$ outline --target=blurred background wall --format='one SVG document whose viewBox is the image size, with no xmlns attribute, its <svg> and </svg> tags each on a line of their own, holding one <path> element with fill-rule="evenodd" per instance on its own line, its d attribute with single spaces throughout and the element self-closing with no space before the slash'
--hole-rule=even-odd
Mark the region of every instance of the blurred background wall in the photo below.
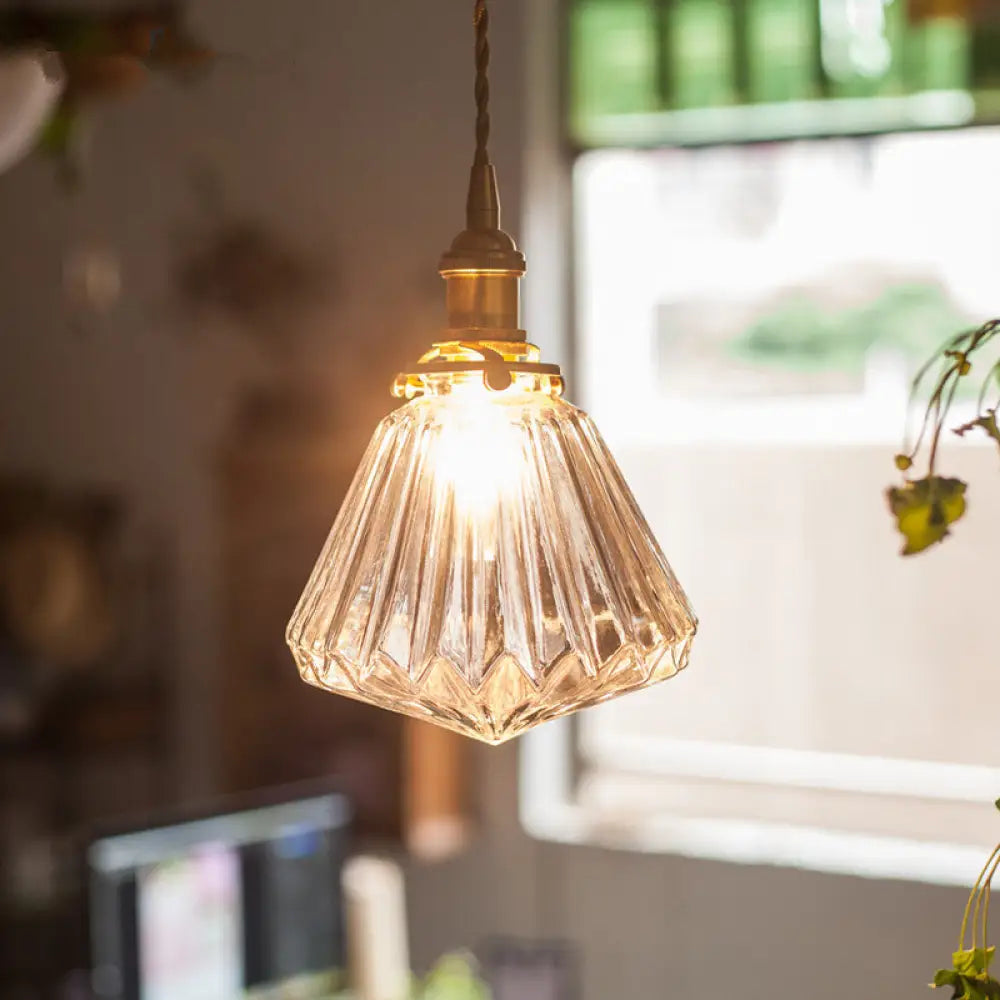
<svg viewBox="0 0 1000 1000">
<path fill-rule="evenodd" d="M 390 5 L 297 2 L 290 5 L 195 3 L 191 19 L 224 53 L 215 72 L 188 90 L 154 77 L 141 100 L 107 104 L 98 116 L 86 182 L 76 195 L 61 191 L 44 159 L 34 158 L 3 179 L 0 202 L 6 236 L 0 260 L 6 314 L 2 365 L 2 459 L 5 467 L 42 472 L 57 479 L 122 488 L 151 517 L 163 522 L 173 538 L 180 581 L 177 635 L 179 786 L 187 795 L 214 789 L 217 753 L 212 730 L 219 646 L 217 459 L 240 391 L 279 367 L 326 381 L 331 411 L 350 391 L 355 378 L 385 389 L 350 401 L 365 436 L 349 438 L 357 459 L 376 418 L 389 409 L 391 377 L 442 322 L 442 286 L 435 264 L 462 220 L 471 137 L 467 20 L 448 3 Z M 198 176 L 208 171 L 216 177 L 228 209 L 260 221 L 327 268 L 334 291 L 327 310 L 305 331 L 290 329 L 277 361 L 240 337 L 192 331 L 172 306 L 169 275 L 179 230 L 199 221 Z M 518 4 L 496 17 L 496 156 L 510 218 L 518 218 L 521 85 Z M 63 269 L 75 250 L 108 247 L 122 265 L 123 295 L 111 315 L 81 332 L 64 293 Z"/>
</svg>

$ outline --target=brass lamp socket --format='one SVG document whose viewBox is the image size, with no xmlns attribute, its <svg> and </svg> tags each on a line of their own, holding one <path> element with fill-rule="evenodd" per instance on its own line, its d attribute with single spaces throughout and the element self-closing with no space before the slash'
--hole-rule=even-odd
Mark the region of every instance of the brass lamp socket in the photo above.
<svg viewBox="0 0 1000 1000">
<path fill-rule="evenodd" d="M 524 341 L 527 335 L 520 328 L 520 279 L 523 272 L 499 270 L 441 270 L 446 282 L 446 305 L 449 330 L 462 331 L 462 337 L 468 339 L 471 331 L 489 331 L 488 340 Z M 476 339 L 487 339 L 485 335 L 481 334 Z"/>
<path fill-rule="evenodd" d="M 491 331 L 490 338 L 505 341 L 525 341 L 525 334 L 520 329 L 519 283 L 526 271 L 525 259 L 512 237 L 500 228 L 500 205 L 494 168 L 488 163 L 477 163 L 472 168 L 467 205 L 467 228 L 457 236 L 441 259 L 440 272 L 447 283 L 446 299 L 449 331 Z"/>
</svg>

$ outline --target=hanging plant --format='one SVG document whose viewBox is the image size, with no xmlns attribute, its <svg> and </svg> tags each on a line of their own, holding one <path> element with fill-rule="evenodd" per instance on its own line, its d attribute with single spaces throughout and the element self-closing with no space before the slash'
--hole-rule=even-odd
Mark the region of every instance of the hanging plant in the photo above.
<svg viewBox="0 0 1000 1000">
<path fill-rule="evenodd" d="M 952 954 L 952 967 L 938 970 L 931 984 L 932 988 L 952 987 L 953 991 L 952 1000 L 1000 1000 L 1000 984 L 989 972 L 996 948 L 988 945 L 991 885 L 1000 863 L 1000 845 L 996 846 L 982 869 L 966 905 L 961 926 L 958 950 Z M 1000 811 L 1000 799 L 995 805 Z"/>
<path fill-rule="evenodd" d="M 0 53 L 33 53 L 45 58 L 50 76 L 62 75 L 62 96 L 37 140 L 38 147 L 55 156 L 75 174 L 74 150 L 80 119 L 94 104 L 134 93 L 143 86 L 152 72 L 164 72 L 186 80 L 212 63 L 216 53 L 197 39 L 187 26 L 179 4 L 162 4 L 113 11 L 58 10 L 22 7 L 0 12 Z"/>
<path fill-rule="evenodd" d="M 895 464 L 904 475 L 904 485 L 890 487 L 886 494 L 890 510 L 904 539 L 903 556 L 909 556 L 923 551 L 949 537 L 951 527 L 966 513 L 968 484 L 960 479 L 938 475 L 938 456 L 942 433 L 948 425 L 952 407 L 960 389 L 973 377 L 976 363 L 991 353 L 986 348 L 1000 346 L 1000 319 L 994 319 L 976 329 L 957 335 L 926 363 L 914 379 L 911 392 L 911 406 L 920 395 L 931 372 L 937 370 L 937 377 L 930 395 L 920 430 L 913 443 L 896 456 Z M 1000 407 L 1000 361 L 987 364 L 977 399 L 975 419 L 952 429 L 961 438 L 972 433 L 985 433 L 1000 446 L 998 411 Z M 920 478 L 913 478 L 910 474 L 926 451 L 927 466 Z"/>
<path fill-rule="evenodd" d="M 981 382 L 976 399 L 975 418 L 951 430 L 960 438 L 973 433 L 985 434 L 1000 447 L 998 412 L 1000 408 L 1000 362 L 987 348 L 1000 346 L 1000 318 L 954 337 L 922 367 L 912 383 L 910 405 L 919 397 L 929 373 L 938 371 L 915 442 L 895 457 L 895 465 L 904 475 L 904 485 L 887 489 L 889 508 L 905 541 L 902 553 L 906 557 L 923 551 L 949 537 L 951 527 L 966 513 L 968 484 L 962 480 L 939 475 L 937 464 L 942 435 L 949 423 L 954 402 L 979 364 Z M 951 967 L 937 970 L 930 987 L 953 989 L 951 1000 L 1000 1000 L 1000 983 L 990 974 L 996 948 L 989 945 L 989 913 L 992 882 L 1000 865 L 1000 847 L 998 843 L 984 865 L 969 896 L 962 919 L 957 949 L 952 955 Z M 926 450 L 925 473 L 918 479 L 908 475 Z M 1000 798 L 995 804 L 1000 811 Z"/>
</svg>

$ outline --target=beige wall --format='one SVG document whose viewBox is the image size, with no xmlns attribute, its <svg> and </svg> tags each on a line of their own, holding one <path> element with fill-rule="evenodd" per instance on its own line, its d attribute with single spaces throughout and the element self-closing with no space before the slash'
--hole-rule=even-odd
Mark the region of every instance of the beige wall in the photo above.
<svg viewBox="0 0 1000 1000">
<path fill-rule="evenodd" d="M 185 335 L 170 307 L 164 277 L 170 233 L 194 208 L 183 178 L 205 161 L 221 168 L 233 206 L 256 210 L 298 242 L 334 261 L 338 294 L 327 316 L 300 349 L 303 368 L 331 373 L 331 397 L 341 393 L 333 351 L 367 346 L 379 379 L 385 382 L 441 317 L 436 258 L 460 222 L 470 138 L 467 5 L 451 0 L 382 4 L 341 0 L 201 0 L 192 5 L 206 34 L 229 54 L 212 79 L 191 93 L 157 82 L 139 99 L 101 114 L 90 184 L 77 203 L 59 197 L 45 164 L 27 163 L 0 180 L 0 463 L 66 479 L 108 483 L 122 488 L 148 517 L 165 522 L 175 540 L 180 588 L 178 649 L 180 781 L 186 795 L 212 789 L 215 753 L 211 723 L 218 642 L 217 559 L 212 461 L 238 388 L 262 369 L 260 360 L 235 337 Z M 888 1000 L 917 995 L 950 948 L 962 897 L 954 891 L 533 844 L 516 825 L 515 749 L 479 752 L 485 829 L 473 851 L 452 863 L 410 866 L 414 957 L 422 965 L 443 950 L 498 933 L 575 939 L 583 950 L 585 1000 L 736 995 L 748 1000 L 784 993 L 834 1000 L 851 994 Z M 62 256 L 90 229 L 119 247 L 126 267 L 125 298 L 105 328 L 86 338 L 70 331 L 59 285 Z M 511 220 L 517 216 L 524 94 L 521 83 L 521 2 L 495 3 L 495 148 Z"/>
<path fill-rule="evenodd" d="M 410 911 L 414 953 L 421 961 L 461 942 L 474 945 L 495 934 L 571 940 L 580 947 L 583 1000 L 706 996 L 714 999 L 734 995 L 751 1000 L 798 994 L 813 1000 L 839 1000 L 851 996 L 901 999 L 921 996 L 935 968 L 948 962 L 966 893 L 911 883 L 880 882 L 776 868 L 753 867 L 531 842 L 516 826 L 516 747 L 479 751 L 484 772 L 480 791 L 487 827 L 475 848 L 462 858 L 439 866 L 410 865 Z"/>
</svg>

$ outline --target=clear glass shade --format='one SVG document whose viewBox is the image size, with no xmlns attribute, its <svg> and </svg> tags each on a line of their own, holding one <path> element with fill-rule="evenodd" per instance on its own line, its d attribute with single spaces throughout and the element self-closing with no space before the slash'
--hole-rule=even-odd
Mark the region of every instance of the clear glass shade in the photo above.
<svg viewBox="0 0 1000 1000">
<path fill-rule="evenodd" d="M 669 678 L 685 667 L 697 625 L 694 614 L 603 440 L 587 415 L 560 399 L 548 380 L 518 375 L 508 391 L 489 391 L 480 375 L 449 375 L 428 379 L 421 394 L 388 416 L 377 429 L 288 628 L 287 638 L 303 679 L 321 688 L 438 724 L 490 743 L 499 743 L 545 721 Z"/>
</svg>

